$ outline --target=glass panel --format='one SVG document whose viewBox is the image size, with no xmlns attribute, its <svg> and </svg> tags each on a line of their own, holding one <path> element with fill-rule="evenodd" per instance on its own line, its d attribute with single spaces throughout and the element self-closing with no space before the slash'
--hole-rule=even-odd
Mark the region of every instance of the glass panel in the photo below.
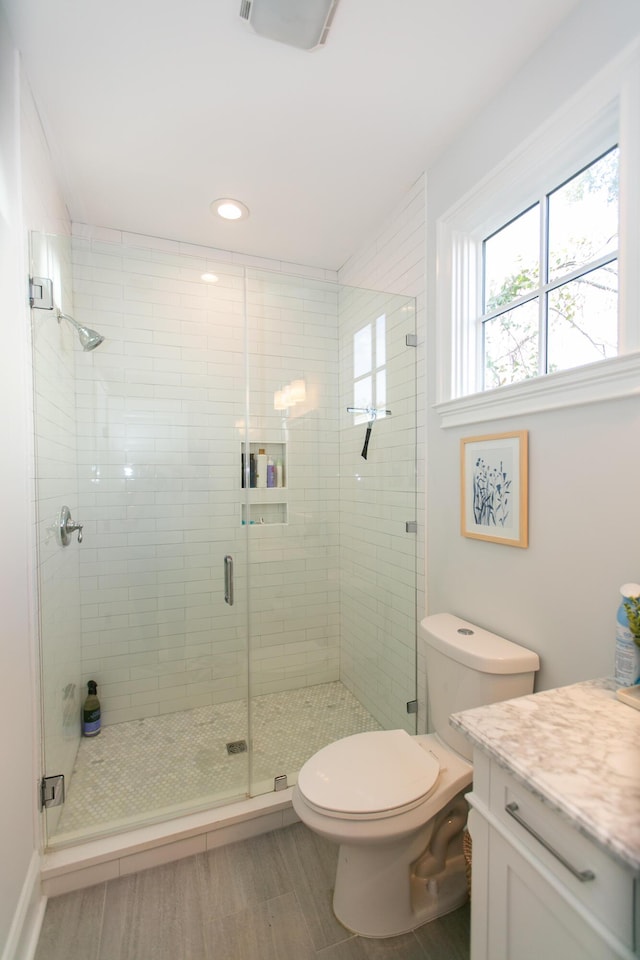
<svg viewBox="0 0 640 960">
<path fill-rule="evenodd" d="M 617 355 L 618 303 L 618 286 L 617 263 L 615 261 L 554 290 L 549 294 L 548 345 L 548 372 L 570 368 Z"/>
<path fill-rule="evenodd" d="M 512 302 L 537 287 L 539 280 L 540 212 L 539 204 L 536 204 L 486 240 L 483 245 L 484 253 L 484 306 L 483 313 L 488 313 Z"/>
<path fill-rule="evenodd" d="M 339 413 L 340 481 L 340 549 L 339 564 L 341 608 L 340 631 L 341 681 L 383 728 L 402 728 L 415 733 L 415 715 L 406 714 L 406 702 L 415 698 L 416 562 L 416 535 L 407 534 L 405 524 L 416 516 L 416 349 L 406 345 L 406 334 L 415 333 L 415 306 L 413 300 L 349 288 L 340 288 L 338 317 L 340 385 Z M 371 429 L 366 460 L 361 456 L 366 433 L 366 424 L 355 424 L 346 411 L 351 395 L 349 352 L 352 333 L 369 320 L 386 316 L 385 355 L 386 407 L 392 414 L 376 420 Z"/>
<path fill-rule="evenodd" d="M 66 785 L 70 783 L 80 736 L 80 710 L 83 693 L 81 661 L 81 599 L 79 579 L 80 550 L 74 535 L 73 545 L 63 550 L 56 535 L 56 522 L 63 504 L 71 507 L 73 519 L 82 518 L 79 512 L 77 465 L 77 424 L 75 412 L 74 331 L 66 322 L 58 323 L 54 311 L 33 309 L 32 314 L 32 360 L 33 364 L 38 591 L 40 607 L 40 638 L 43 771 L 45 776 L 64 775 Z M 31 234 L 31 275 L 52 278 L 55 303 L 63 312 L 73 312 L 70 238 Z M 47 833 L 54 834 L 65 807 L 56 806 L 46 810 Z"/>
<path fill-rule="evenodd" d="M 41 569 L 41 586 L 52 571 L 63 584 L 63 592 L 41 591 L 44 701 L 52 704 L 45 717 L 46 772 L 61 772 L 54 744 L 62 739 L 73 758 L 64 805 L 47 813 L 50 847 L 215 805 L 248 793 L 246 526 L 242 526 L 241 445 L 245 432 L 243 272 L 198 258 L 74 239 L 71 254 L 84 289 L 99 278 L 101 295 L 75 308 L 70 298 L 63 299 L 64 312 L 104 335 L 104 343 L 90 353 L 83 351 L 71 324 L 33 313 L 35 330 L 42 344 L 55 339 L 42 364 L 36 360 L 37 392 L 72 397 L 62 430 L 50 419 L 51 407 L 41 402 L 36 412 L 37 431 L 43 435 L 38 494 L 43 529 L 52 526 L 54 509 L 66 502 L 84 526 L 83 542 L 62 547 L 49 536 L 47 570 Z M 101 735 L 89 739 L 80 737 L 80 706 L 89 678 L 97 682 L 102 711 Z M 52 499 L 46 499 L 47 459 L 53 464 L 63 453 L 74 461 L 73 470 L 57 476 Z M 50 677 L 45 664 L 58 661 L 62 634 L 65 645 L 74 637 L 77 661 L 64 661 Z M 235 604 L 225 604 L 225 556 L 233 557 Z M 202 281 L 205 272 L 217 275 L 217 282 Z M 242 752 L 228 754 L 227 743 Z"/>
<path fill-rule="evenodd" d="M 405 335 L 416 328 L 412 301 L 261 271 L 248 271 L 249 329 L 250 440 L 268 450 L 271 443 L 286 445 L 287 489 L 255 491 L 257 501 L 282 502 L 286 523 L 252 525 L 249 529 L 251 601 L 250 666 L 251 714 L 251 794 L 273 791 L 275 777 L 284 776 L 294 784 L 299 768 L 315 751 L 338 738 L 371 729 L 402 726 L 415 732 L 415 717 L 406 714 L 406 702 L 415 698 L 416 537 L 405 533 L 405 521 L 415 516 L 415 350 L 406 346 Z M 385 355 L 391 417 L 374 422 L 366 461 L 361 456 L 367 422 L 358 425 L 346 407 L 371 405 L 372 376 L 353 377 L 371 363 L 371 338 L 375 328 L 375 365 Z M 284 410 L 274 411 L 271 398 L 296 379 L 306 380 L 306 401 Z M 265 329 L 262 304 L 276 305 L 288 331 L 288 351 L 282 351 L 279 328 Z M 384 345 L 378 318 L 388 317 Z"/>
<path fill-rule="evenodd" d="M 539 375 L 539 336 L 538 297 L 533 300 L 484 323 L 484 387 L 487 389 L 521 381 Z"/>
<path fill-rule="evenodd" d="M 549 195 L 549 281 L 553 280 L 617 249 L 618 239 L 618 149 L 615 148 Z"/>
</svg>

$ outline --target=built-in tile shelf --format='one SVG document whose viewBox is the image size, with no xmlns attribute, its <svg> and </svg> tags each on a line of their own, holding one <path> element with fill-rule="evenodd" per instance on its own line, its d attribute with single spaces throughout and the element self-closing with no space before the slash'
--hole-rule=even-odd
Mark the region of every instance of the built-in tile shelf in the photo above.
<svg viewBox="0 0 640 960">
<path fill-rule="evenodd" d="M 241 520 L 243 525 L 284 525 L 288 523 L 288 505 L 284 498 L 288 476 L 287 445 L 283 442 L 265 441 L 249 442 L 249 463 L 246 458 L 246 443 L 241 443 L 241 483 L 245 491 L 249 480 L 248 494 L 241 508 Z M 268 471 L 270 465 L 273 469 Z"/>
<path fill-rule="evenodd" d="M 285 488 L 287 484 L 287 444 L 282 442 L 276 442 L 259 441 L 249 443 L 249 469 L 247 474 L 246 453 L 246 443 L 241 443 L 241 487 L 246 487 L 248 478 L 250 488 L 262 491 Z M 268 461 L 272 461 L 273 468 L 272 479 L 268 474 Z"/>
<path fill-rule="evenodd" d="M 265 497 L 261 497 L 248 504 L 242 504 L 242 524 L 259 525 L 284 524 L 288 524 L 288 507 L 286 503 L 278 501 L 271 501 Z M 271 494 L 282 491 L 267 490 L 267 491 L 260 490 L 261 494 Z"/>
</svg>

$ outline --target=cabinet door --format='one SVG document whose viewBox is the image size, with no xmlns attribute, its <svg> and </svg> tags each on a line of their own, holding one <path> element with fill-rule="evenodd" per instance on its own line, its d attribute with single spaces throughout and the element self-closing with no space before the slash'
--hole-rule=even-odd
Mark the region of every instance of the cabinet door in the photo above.
<svg viewBox="0 0 640 960">
<path fill-rule="evenodd" d="M 534 868 L 527 860 L 502 838 L 496 830 L 489 828 L 488 922 L 487 939 L 489 957 L 493 960 L 540 960 L 544 958 L 561 958 L 565 960 L 616 960 L 622 955 L 615 952 L 585 921 L 582 917 Z"/>
</svg>

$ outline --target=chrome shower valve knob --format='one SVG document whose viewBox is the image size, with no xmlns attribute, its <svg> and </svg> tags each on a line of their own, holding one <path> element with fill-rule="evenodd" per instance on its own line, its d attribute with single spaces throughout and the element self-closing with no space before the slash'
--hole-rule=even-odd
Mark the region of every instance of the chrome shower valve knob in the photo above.
<svg viewBox="0 0 640 960">
<path fill-rule="evenodd" d="M 83 524 L 72 521 L 70 509 L 66 505 L 61 508 L 58 520 L 57 528 L 58 538 L 62 546 L 68 546 L 71 541 L 73 532 L 77 532 L 78 535 L 77 539 L 78 543 L 82 543 L 83 537 Z"/>
</svg>

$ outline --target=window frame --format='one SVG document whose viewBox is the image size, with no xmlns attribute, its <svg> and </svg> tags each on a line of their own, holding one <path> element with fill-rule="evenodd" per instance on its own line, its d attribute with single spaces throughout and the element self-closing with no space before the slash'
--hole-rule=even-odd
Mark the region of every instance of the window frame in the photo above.
<svg viewBox="0 0 640 960">
<path fill-rule="evenodd" d="M 640 368 L 640 278 L 633 265 L 640 262 L 640 190 L 634 172 L 640 165 L 640 44 L 636 43 L 606 68 L 439 220 L 437 226 L 438 275 L 437 282 L 436 346 L 438 359 L 435 407 L 444 428 L 629 395 L 637 391 Z M 577 367 L 540 375 L 528 380 L 484 390 L 476 386 L 482 383 L 478 320 L 482 311 L 482 241 L 616 144 L 619 148 L 619 287 L 618 356 Z"/>
</svg>

